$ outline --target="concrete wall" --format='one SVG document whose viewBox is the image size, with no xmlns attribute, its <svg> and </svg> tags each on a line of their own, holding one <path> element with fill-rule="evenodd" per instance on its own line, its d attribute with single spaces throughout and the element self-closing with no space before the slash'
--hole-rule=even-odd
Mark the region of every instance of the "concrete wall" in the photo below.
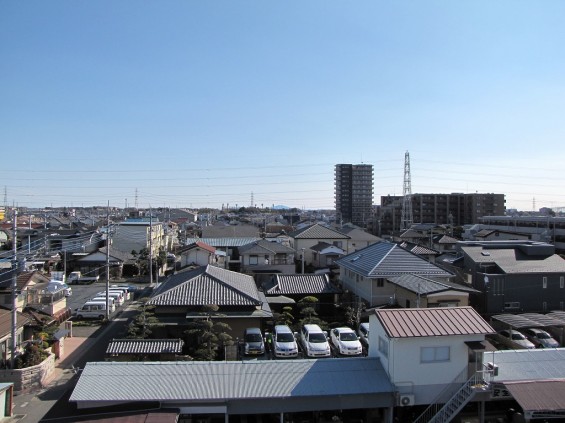
<svg viewBox="0 0 565 423">
<path fill-rule="evenodd" d="M 0 370 L 0 381 L 7 382 L 12 382 L 14 385 L 14 394 L 25 392 L 34 387 L 43 387 L 49 379 L 55 367 L 55 355 L 51 353 L 43 362 L 38 365 L 22 369 L 10 369 Z"/>
</svg>

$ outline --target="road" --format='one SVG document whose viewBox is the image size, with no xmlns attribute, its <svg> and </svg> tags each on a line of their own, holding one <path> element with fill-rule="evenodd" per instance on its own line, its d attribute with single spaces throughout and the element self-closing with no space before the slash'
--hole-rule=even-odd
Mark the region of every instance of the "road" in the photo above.
<svg viewBox="0 0 565 423">
<path fill-rule="evenodd" d="M 76 409 L 76 405 L 67 402 L 78 379 L 77 375 L 70 370 L 65 370 L 59 379 L 55 381 L 47 388 L 42 391 L 19 395 L 14 397 L 14 417 L 9 422 L 27 423 L 48 422 L 72 422 L 76 416 L 85 413 Z M 81 369 L 90 361 L 103 361 L 108 344 L 112 339 L 125 337 L 127 323 L 137 312 L 136 304 L 130 301 L 120 308 L 114 315 L 112 320 L 106 325 L 97 325 L 86 328 L 82 327 L 73 328 L 74 336 L 83 336 L 94 338 L 94 342 L 89 343 L 87 348 L 78 352 L 74 366 Z M 73 287 L 73 294 L 74 300 L 72 304 L 84 303 L 92 293 L 100 291 L 100 286 L 87 285 L 81 286 Z"/>
</svg>

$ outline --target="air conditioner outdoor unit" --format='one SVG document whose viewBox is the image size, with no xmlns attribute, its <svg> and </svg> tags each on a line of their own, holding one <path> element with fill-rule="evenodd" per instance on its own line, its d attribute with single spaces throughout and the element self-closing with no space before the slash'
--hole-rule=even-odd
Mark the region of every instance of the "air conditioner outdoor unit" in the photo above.
<svg viewBox="0 0 565 423">
<path fill-rule="evenodd" d="M 411 406 L 415 404 L 414 395 L 412 394 L 401 394 L 399 398 L 399 405 L 403 407 L 406 406 Z"/>
</svg>

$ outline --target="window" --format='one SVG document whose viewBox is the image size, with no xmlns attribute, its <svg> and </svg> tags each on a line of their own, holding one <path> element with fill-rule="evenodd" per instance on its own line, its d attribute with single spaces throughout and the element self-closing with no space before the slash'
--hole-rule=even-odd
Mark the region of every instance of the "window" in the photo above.
<svg viewBox="0 0 565 423">
<path fill-rule="evenodd" d="M 382 278 L 377 278 L 377 287 L 384 287 L 384 279 Z"/>
<path fill-rule="evenodd" d="M 389 344 L 387 340 L 382 337 L 379 336 L 378 343 L 378 349 L 381 354 L 386 357 L 388 357 L 388 352 Z"/>
<path fill-rule="evenodd" d="M 547 277 L 543 277 L 542 281 L 542 285 L 543 289 L 546 289 L 547 287 Z"/>
<path fill-rule="evenodd" d="M 446 362 L 450 361 L 450 346 L 442 346 L 440 347 L 421 347 L 420 352 L 420 359 L 421 363 L 429 363 Z"/>
<path fill-rule="evenodd" d="M 342 241 L 335 241 L 334 240 L 333 245 L 339 248 L 342 248 Z"/>
<path fill-rule="evenodd" d="M 249 264 L 252 265 L 257 265 L 258 263 L 258 256 L 256 255 L 250 255 L 249 260 Z"/>
<path fill-rule="evenodd" d="M 565 276 L 560 276 L 560 288 L 563 289 L 565 285 Z"/>
</svg>

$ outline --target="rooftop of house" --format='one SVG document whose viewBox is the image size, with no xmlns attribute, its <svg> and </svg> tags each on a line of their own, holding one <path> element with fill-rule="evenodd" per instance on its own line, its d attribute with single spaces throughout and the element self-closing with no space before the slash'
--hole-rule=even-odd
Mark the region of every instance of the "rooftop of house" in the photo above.
<svg viewBox="0 0 565 423">
<path fill-rule="evenodd" d="M 162 306 L 203 306 L 212 304 L 219 305 L 260 306 L 262 302 L 253 277 L 236 272 L 208 265 L 186 272 L 175 274 L 167 279 L 156 288 L 148 304 Z"/>
<path fill-rule="evenodd" d="M 341 292 L 342 291 L 331 283 L 327 275 L 315 274 L 301 274 L 283 275 L 277 274 L 268 282 L 264 288 L 267 295 L 282 295 L 303 294 L 307 295 L 312 294 L 332 294 Z"/>
<path fill-rule="evenodd" d="M 400 247 L 396 244 L 387 242 L 378 242 L 341 258 L 335 261 L 339 266 L 350 270 L 365 277 L 371 278 L 388 277 L 398 276 L 402 274 L 417 274 L 433 276 L 449 277 L 453 276 L 451 273 L 420 257 Z"/>
<path fill-rule="evenodd" d="M 405 309 L 375 309 L 374 313 L 387 334 L 391 338 L 405 338 L 439 336 L 491 334 L 495 332 L 493 328 L 471 307 L 465 307 L 412 308 Z"/>
</svg>

